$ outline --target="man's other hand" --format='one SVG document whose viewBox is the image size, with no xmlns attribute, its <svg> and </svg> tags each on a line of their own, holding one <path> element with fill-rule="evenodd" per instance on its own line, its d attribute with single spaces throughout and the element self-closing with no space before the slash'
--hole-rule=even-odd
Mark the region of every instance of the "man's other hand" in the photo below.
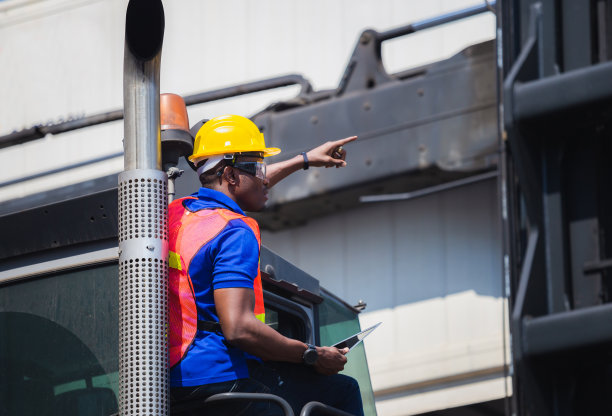
<svg viewBox="0 0 612 416">
<path fill-rule="evenodd" d="M 328 375 L 333 375 L 344 369 L 347 359 L 345 355 L 349 350 L 348 348 L 340 349 L 333 347 L 317 347 L 318 358 L 314 366 L 315 370 L 321 374 Z"/>
<path fill-rule="evenodd" d="M 335 166 L 337 168 L 347 166 L 346 157 L 346 151 L 343 147 L 344 145 L 357 139 L 357 136 L 352 136 L 346 138 L 334 141 L 329 141 L 307 152 L 307 156 L 310 166 L 320 167 L 324 166 L 327 168 Z"/>
</svg>

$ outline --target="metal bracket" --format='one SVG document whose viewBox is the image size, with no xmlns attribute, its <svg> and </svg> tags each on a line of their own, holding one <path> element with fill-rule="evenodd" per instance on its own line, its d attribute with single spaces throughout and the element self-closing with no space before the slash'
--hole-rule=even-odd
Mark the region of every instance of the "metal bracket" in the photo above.
<svg viewBox="0 0 612 416">
<path fill-rule="evenodd" d="M 359 90 L 369 89 L 386 82 L 394 80 L 386 71 L 382 62 L 381 51 L 382 38 L 379 33 L 370 29 L 362 33 L 357 43 L 337 89 L 336 94 L 338 96 L 348 92 Z"/>
<path fill-rule="evenodd" d="M 530 232 L 520 275 L 518 288 L 513 310 L 512 309 L 511 321 L 514 328 L 512 332 L 520 335 L 522 326 L 523 315 L 527 298 L 527 293 L 529 289 L 530 278 L 532 273 L 532 266 L 534 259 L 539 237 L 539 233 L 537 229 Z M 520 362 L 523 354 L 523 344 L 519 338 L 517 342 L 522 348 L 516 348 L 514 352 L 514 357 L 516 362 Z"/>
<path fill-rule="evenodd" d="M 504 82 L 504 125 L 507 130 L 514 124 L 514 88 L 516 83 L 536 79 L 540 70 L 539 54 L 539 33 L 541 24 L 542 4 L 538 2 L 532 5 L 530 12 L 529 36 L 521 49 L 521 51 Z"/>
<path fill-rule="evenodd" d="M 184 172 L 185 171 L 176 167 L 171 167 L 166 171 L 169 180 L 173 180 L 181 176 Z"/>
<path fill-rule="evenodd" d="M 338 96 L 348 92 L 374 88 L 377 85 L 392 81 L 395 79 L 386 72 L 381 56 L 381 45 L 383 41 L 395 38 L 442 25 L 489 11 L 493 11 L 496 2 L 485 1 L 485 4 L 468 8 L 410 24 L 383 32 L 378 32 L 372 29 L 365 30 L 360 36 L 337 89 L 334 95 Z"/>
</svg>

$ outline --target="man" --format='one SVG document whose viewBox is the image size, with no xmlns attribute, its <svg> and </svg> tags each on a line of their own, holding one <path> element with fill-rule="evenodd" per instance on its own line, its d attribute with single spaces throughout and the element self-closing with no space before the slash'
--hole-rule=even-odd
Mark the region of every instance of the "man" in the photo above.
<svg viewBox="0 0 612 416">
<path fill-rule="evenodd" d="M 345 367 L 347 351 L 331 347 L 316 347 L 285 337 L 265 324 L 263 298 L 259 268 L 260 234 L 256 221 L 244 215 L 244 211 L 260 211 L 266 203 L 268 188 L 295 171 L 313 166 L 344 167 L 346 154 L 343 145 L 356 139 L 352 137 L 327 143 L 293 158 L 267 167 L 263 158 L 280 153 L 280 149 L 266 147 L 263 136 L 254 123 L 244 117 L 229 115 L 208 120 L 198 131 L 190 160 L 196 167 L 202 186 L 197 194 L 173 201 L 169 207 L 170 322 L 169 341 L 172 404 L 199 401 L 219 392 L 262 392 L 276 394 L 286 399 L 298 415 L 305 402 L 316 400 L 354 414 L 363 414 L 359 388 L 355 380 L 337 373 Z M 236 404 L 218 410 L 220 414 L 278 414 L 279 409 L 266 403 Z"/>
</svg>

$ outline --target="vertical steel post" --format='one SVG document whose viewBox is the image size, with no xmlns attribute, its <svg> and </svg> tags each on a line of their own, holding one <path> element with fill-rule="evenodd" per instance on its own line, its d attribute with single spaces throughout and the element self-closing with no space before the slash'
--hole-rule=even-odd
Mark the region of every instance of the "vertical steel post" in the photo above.
<svg viewBox="0 0 612 416">
<path fill-rule="evenodd" d="M 160 0 L 130 0 L 127 8 L 126 21 L 124 67 L 124 171 L 119 176 L 119 412 L 121 416 L 134 415 L 168 415 L 167 334 L 167 262 L 168 244 L 167 221 L 167 176 L 161 169 L 160 118 L 159 101 L 159 77 L 164 28 L 164 10 Z"/>
</svg>

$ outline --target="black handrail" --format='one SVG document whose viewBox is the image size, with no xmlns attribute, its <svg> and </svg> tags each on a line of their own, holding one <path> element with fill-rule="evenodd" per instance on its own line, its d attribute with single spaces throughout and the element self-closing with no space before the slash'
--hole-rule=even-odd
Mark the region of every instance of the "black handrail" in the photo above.
<svg viewBox="0 0 612 416">
<path fill-rule="evenodd" d="M 316 410 L 318 414 L 323 414 L 333 416 L 355 416 L 348 413 L 333 407 L 324 404 L 316 401 L 313 401 L 306 404 L 302 409 L 299 416 L 310 416 L 311 413 Z"/>
</svg>

